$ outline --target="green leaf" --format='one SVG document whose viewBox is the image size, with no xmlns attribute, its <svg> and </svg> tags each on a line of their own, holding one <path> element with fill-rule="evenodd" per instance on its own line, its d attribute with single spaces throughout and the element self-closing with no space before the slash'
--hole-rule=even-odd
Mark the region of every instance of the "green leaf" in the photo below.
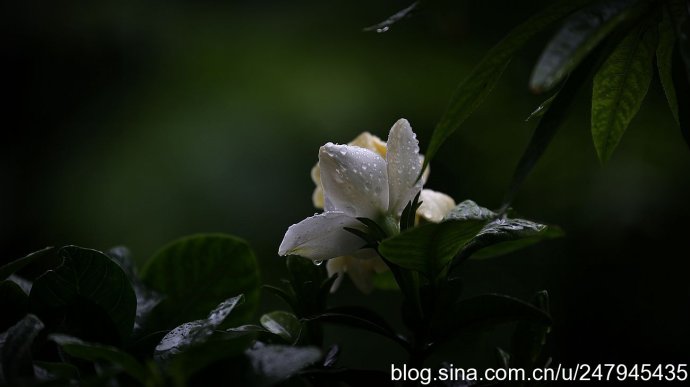
<svg viewBox="0 0 690 387">
<path fill-rule="evenodd" d="M 523 219 L 498 219 L 486 225 L 478 235 L 469 242 L 459 255 L 462 257 L 471 257 L 477 259 L 489 258 L 509 253 L 526 247 L 543 240 L 559 237 L 563 235 L 562 230 L 556 227 L 546 225 Z"/>
<path fill-rule="evenodd" d="M 137 301 L 129 279 L 119 265 L 106 255 L 98 251 L 74 246 L 65 246 L 57 252 L 63 259 L 62 264 L 54 270 L 50 270 L 35 280 L 30 295 L 30 304 L 39 316 L 46 316 L 45 321 L 60 321 L 68 333 L 80 334 L 81 337 L 85 337 L 82 333 L 87 331 L 96 335 L 110 334 L 112 328 L 121 342 L 128 338 L 133 328 Z M 94 326 L 96 322 L 111 325 L 109 326 Z"/>
<path fill-rule="evenodd" d="M 46 256 L 51 254 L 55 251 L 55 247 L 47 247 L 43 249 L 30 254 L 24 257 L 8 263 L 0 267 L 0 280 L 4 280 L 19 270 L 28 265 Z"/>
<path fill-rule="evenodd" d="M 678 117 L 680 129 L 687 146 L 690 147 L 690 11 L 687 6 L 687 1 L 681 0 L 669 0 L 666 4 L 674 24 L 678 48 L 674 56 L 672 70 L 672 76 L 678 102 Z"/>
<path fill-rule="evenodd" d="M 550 326 L 539 323 L 527 321 L 522 321 L 517 326 L 512 338 L 511 349 L 513 356 L 510 364 L 512 367 L 529 368 L 535 368 L 537 361 L 542 353 L 543 348 L 546 342 L 547 336 L 550 331 Z M 531 303 L 536 307 L 548 314 L 549 312 L 549 297 L 547 292 L 544 290 L 535 294 Z"/>
<path fill-rule="evenodd" d="M 0 379 L 1 384 L 7 383 L 11 384 L 15 381 L 34 376 L 32 361 L 31 347 L 35 338 L 44 327 L 44 325 L 34 314 L 28 314 L 4 333 L 4 339 L 0 336 L 0 361 L 2 368 L 2 372 L 0 376 L 4 377 L 4 381 Z"/>
<path fill-rule="evenodd" d="M 79 370 L 73 365 L 68 363 L 58 362 L 34 361 L 34 365 L 41 370 L 47 374 L 47 379 L 52 380 L 66 381 L 69 380 L 75 380 L 79 379 Z"/>
<path fill-rule="evenodd" d="M 401 290 L 395 279 L 395 277 L 391 271 L 386 271 L 382 273 L 374 273 L 373 279 L 374 287 L 378 289 L 385 290 Z"/>
<path fill-rule="evenodd" d="M 17 283 L 9 280 L 4 281 L 0 282 L 0 304 L 2 308 L 2 312 L 0 315 L 0 331 L 4 331 L 28 314 L 28 296 Z"/>
<path fill-rule="evenodd" d="M 672 69 L 673 55 L 675 44 L 675 36 L 674 27 L 667 9 L 664 6 L 662 20 L 659 24 L 658 28 L 659 32 L 659 41 L 656 50 L 656 59 L 660 82 L 662 86 L 671 111 L 677 123 L 679 123 L 678 104 L 676 93 L 673 81 Z"/>
<path fill-rule="evenodd" d="M 465 220 L 449 219 L 439 223 L 429 223 L 406 231 L 385 240 L 379 246 L 379 252 L 389 261 L 403 268 L 416 271 L 426 276 L 428 280 L 433 280 L 455 256 L 465 244 L 477 234 L 486 223 L 486 220 L 476 219 Z"/>
<path fill-rule="evenodd" d="M 633 7 L 639 0 L 611 0 L 598 2 L 575 13 L 566 19 L 563 25 L 546 46 L 534 68 L 530 81 L 530 88 L 537 93 L 545 92 L 550 90 L 567 76 L 569 72 L 578 66 L 591 50 L 617 26 L 626 19 L 636 17 L 639 7 Z"/>
<path fill-rule="evenodd" d="M 148 326 L 153 330 L 171 329 L 186 322 L 205 318 L 207 314 L 230 295 L 244 293 L 245 301 L 227 320 L 227 325 L 241 325 L 250 321 L 258 304 L 260 285 L 258 267 L 254 254 L 245 241 L 232 236 L 220 234 L 201 234 L 180 239 L 164 247 L 153 256 L 142 271 L 142 279 L 147 286 L 165 295 L 165 299 L 156 307 L 150 317 Z"/>
<path fill-rule="evenodd" d="M 293 344 L 297 342 L 301 334 L 302 327 L 300 322 L 294 314 L 283 311 L 275 311 L 268 313 L 261 316 L 260 321 L 261 325 L 267 330 L 272 333 L 279 336 L 287 342 Z"/>
<path fill-rule="evenodd" d="M 364 27 L 363 31 L 368 32 L 374 31 L 380 33 L 387 32 L 391 26 L 400 20 L 407 17 L 411 15 L 414 10 L 418 7 L 420 1 L 415 1 L 410 5 L 394 14 L 382 22 L 376 24 L 365 28 Z"/>
<path fill-rule="evenodd" d="M 363 307 L 353 306 L 345 306 L 331 308 L 317 315 L 307 317 L 303 320 L 312 321 L 316 320 L 338 324 L 365 330 L 375 333 L 388 338 L 407 349 L 409 345 L 406 340 L 399 335 L 386 321 L 386 320 L 372 310 Z"/>
<path fill-rule="evenodd" d="M 508 296 L 496 294 L 484 294 L 459 301 L 446 313 L 441 315 L 433 324 L 434 341 L 443 341 L 466 330 L 483 328 L 493 325 L 517 321 L 530 321 L 545 325 L 551 325 L 551 319 L 549 314 L 524 301 Z"/>
<path fill-rule="evenodd" d="M 58 344 L 62 349 L 66 353 L 73 357 L 93 362 L 104 362 L 116 366 L 137 380 L 140 384 L 145 384 L 148 378 L 148 371 L 144 365 L 140 363 L 133 357 L 115 347 L 94 343 L 85 342 L 77 338 L 71 336 L 59 334 L 52 334 L 48 338 Z"/>
<path fill-rule="evenodd" d="M 648 24 L 643 24 L 634 30 L 620 42 L 596 74 L 594 80 L 592 99 L 592 135 L 599 158 L 603 163 L 609 159 L 631 121 L 639 109 L 649 87 L 653 74 L 653 64 L 654 48 L 657 41 L 657 28 L 650 28 Z"/>
<path fill-rule="evenodd" d="M 224 301 L 209 313 L 207 318 L 185 323 L 179 326 L 167 333 L 156 347 L 154 353 L 154 358 L 158 360 L 165 360 L 183 351 L 192 346 L 200 344 L 208 340 L 225 321 L 234 309 L 243 302 L 243 296 L 239 295 L 228 299 Z"/>
<path fill-rule="evenodd" d="M 577 9 L 592 0 L 573 0 L 569 1 L 560 1 L 549 6 L 514 29 L 487 53 L 470 74 L 456 89 L 444 114 L 435 128 L 429 145 L 426 150 L 423 171 L 442 145 L 488 96 L 496 84 L 515 53 L 529 40 L 538 33 Z"/>
</svg>

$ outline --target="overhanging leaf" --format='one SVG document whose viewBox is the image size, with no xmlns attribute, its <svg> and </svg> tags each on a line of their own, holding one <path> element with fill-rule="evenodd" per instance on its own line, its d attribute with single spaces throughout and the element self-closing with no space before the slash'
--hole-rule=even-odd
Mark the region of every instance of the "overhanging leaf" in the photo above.
<svg viewBox="0 0 690 387">
<path fill-rule="evenodd" d="M 215 308 L 231 294 L 244 294 L 245 301 L 227 320 L 228 327 L 249 323 L 258 303 L 260 288 L 258 266 L 252 250 L 243 240 L 232 236 L 220 234 L 201 234 L 180 239 L 164 247 L 154 255 L 142 271 L 142 279 L 147 286 L 161 293 L 167 297 L 154 310 L 150 317 L 149 330 L 171 329 L 184 323 L 205 318 L 210 310 Z"/>
<path fill-rule="evenodd" d="M 571 1 L 559 1 L 543 10 L 514 29 L 487 53 L 470 74 L 456 89 L 446 110 L 435 128 L 425 155 L 423 171 L 444 143 L 489 95 L 513 56 L 525 43 L 538 33 L 592 0 L 573 0 Z"/>
<path fill-rule="evenodd" d="M 272 311 L 274 312 L 267 313 L 261 316 L 260 321 L 261 325 L 267 330 L 272 333 L 279 336 L 287 342 L 291 344 L 295 344 L 299 338 L 301 334 L 302 327 L 300 322 L 294 314 L 283 311 Z"/>
<path fill-rule="evenodd" d="M 654 56 L 657 39 L 657 30 L 646 23 L 635 29 L 624 38 L 607 59 L 594 77 L 594 82 L 592 98 L 592 135 L 599 159 L 603 162 L 608 160 L 618 144 L 629 124 L 639 109 L 646 94 L 653 75 L 652 61 Z"/>
<path fill-rule="evenodd" d="M 54 270 L 50 270 L 38 278 L 34 282 L 30 295 L 30 304 L 39 316 L 50 316 L 49 320 L 56 319 L 62 321 L 63 328 L 69 326 L 68 332 L 76 334 L 87 330 L 95 334 L 109 334 L 109 327 L 92 325 L 97 322 L 109 323 L 116 332 L 120 342 L 128 338 L 133 328 L 136 309 L 136 297 L 128 277 L 117 263 L 100 251 L 73 246 L 65 246 L 58 251 L 64 262 Z M 107 316 L 108 320 L 96 320 L 99 315 Z"/>
<path fill-rule="evenodd" d="M 487 222 L 479 219 L 463 220 L 449 219 L 439 223 L 429 223 L 408 230 L 385 240 L 379 246 L 379 252 L 389 261 L 403 268 L 419 272 L 431 280 L 435 278 L 460 250 L 463 246 L 477 234 Z"/>
<path fill-rule="evenodd" d="M 659 32 L 659 41 L 656 50 L 656 60 L 660 81 L 670 108 L 673 115 L 677 123 L 679 123 L 678 108 L 678 103 L 674 86 L 672 73 L 673 53 L 675 45 L 675 36 L 674 27 L 667 9 L 663 6 L 663 13 L 662 20 L 659 24 L 658 28 Z"/>
<path fill-rule="evenodd" d="M 194 345 L 200 344 L 207 340 L 224 322 L 235 308 L 242 303 L 244 296 L 241 295 L 227 299 L 209 313 L 207 318 L 186 323 L 179 326 L 167 333 L 156 347 L 154 353 L 154 358 L 160 360 L 168 359 L 177 354 Z"/>
<path fill-rule="evenodd" d="M 5 380 L 0 382 L 12 384 L 19 379 L 29 378 L 34 376 L 32 362 L 31 347 L 35 338 L 44 327 L 44 324 L 34 314 L 28 314 L 4 333 L 4 340 L 0 340 L 0 358 L 2 369 L 2 375 Z"/>
<path fill-rule="evenodd" d="M 142 384 L 146 384 L 148 377 L 148 372 L 146 367 L 129 354 L 120 350 L 115 347 L 94 343 L 85 342 L 77 338 L 71 336 L 59 334 L 53 334 L 48 337 L 60 346 L 64 352 L 73 357 L 94 362 L 104 362 L 115 366 L 121 369 Z"/>
<path fill-rule="evenodd" d="M 641 0 L 608 0 L 594 3 L 568 17 L 563 25 L 546 46 L 534 68 L 530 81 L 530 88 L 538 94 L 550 90 L 567 76 L 569 72 L 578 66 L 591 50 L 617 26 L 626 19 L 637 15 L 638 10 L 633 6 Z"/>
<path fill-rule="evenodd" d="M 561 236 L 562 232 L 559 228 L 537 223 L 529 220 L 521 219 L 498 219 L 486 225 L 465 247 L 460 254 L 460 258 L 472 257 L 477 259 L 481 259 L 493 257 L 509 253 L 531 245 L 545 239 L 555 238 Z"/>
</svg>

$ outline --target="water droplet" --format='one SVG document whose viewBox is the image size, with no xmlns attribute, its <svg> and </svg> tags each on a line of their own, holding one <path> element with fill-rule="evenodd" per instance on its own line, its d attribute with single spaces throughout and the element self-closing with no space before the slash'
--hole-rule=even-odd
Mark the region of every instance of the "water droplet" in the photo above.
<svg viewBox="0 0 690 387">
<path fill-rule="evenodd" d="M 345 148 L 341 148 L 340 153 L 340 154 L 344 156 L 347 155 L 347 150 Z"/>
<path fill-rule="evenodd" d="M 381 28 L 377 28 L 376 31 L 378 33 L 382 33 L 386 32 L 390 29 L 389 26 L 385 26 Z"/>
<path fill-rule="evenodd" d="M 323 264 L 323 260 L 315 260 L 313 261 L 314 265 L 319 266 Z"/>
<path fill-rule="evenodd" d="M 361 167 L 363 171 L 366 171 L 367 167 L 364 163 Z"/>
</svg>

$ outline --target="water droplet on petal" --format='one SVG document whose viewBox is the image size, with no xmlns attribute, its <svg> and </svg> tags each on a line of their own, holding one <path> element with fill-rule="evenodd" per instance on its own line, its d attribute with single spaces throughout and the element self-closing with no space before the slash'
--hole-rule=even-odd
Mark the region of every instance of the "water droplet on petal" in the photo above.
<svg viewBox="0 0 690 387">
<path fill-rule="evenodd" d="M 345 148 L 341 148 L 340 153 L 340 154 L 344 156 L 347 155 L 347 150 Z"/>
<path fill-rule="evenodd" d="M 381 28 L 377 28 L 376 31 L 378 33 L 382 33 L 386 32 L 390 29 L 389 26 L 385 26 Z"/>
<path fill-rule="evenodd" d="M 315 260 L 313 261 L 314 265 L 319 266 L 323 264 L 323 260 Z"/>
</svg>

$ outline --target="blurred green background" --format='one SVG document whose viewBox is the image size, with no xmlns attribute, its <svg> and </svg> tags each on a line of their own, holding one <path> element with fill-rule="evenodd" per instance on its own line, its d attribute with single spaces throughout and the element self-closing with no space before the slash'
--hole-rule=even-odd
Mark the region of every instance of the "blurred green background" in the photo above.
<svg viewBox="0 0 690 387">
<path fill-rule="evenodd" d="M 328 141 L 346 143 L 365 129 L 385 139 L 390 126 L 400 117 L 409 119 L 424 149 L 454 89 L 495 42 L 548 1 L 439 1 L 382 34 L 361 31 L 408 5 L 407 1 L 354 2 L 210 1 L 15 1 L 2 4 L 3 118 L 1 216 L 3 260 L 14 259 L 46 245 L 74 244 L 101 249 L 126 244 L 141 264 L 166 242 L 191 233 L 215 231 L 235 234 L 250 241 L 259 257 L 265 283 L 278 284 L 285 275 L 284 260 L 276 254 L 286 227 L 312 214 L 310 169 L 317 160 L 318 147 Z M 513 204 L 523 216 L 563 226 L 568 236 L 493 260 L 468 262 L 462 270 L 466 295 L 500 291 L 526 299 L 540 288 L 550 291 L 555 324 L 549 345 L 557 362 L 653 362 L 689 360 L 690 289 L 687 239 L 690 235 L 690 153 L 671 117 L 659 85 L 654 85 L 609 165 L 599 165 L 588 133 L 590 85 L 585 85 L 569 118 Z M 529 94 L 526 86 L 531 69 L 548 35 L 535 39 L 511 64 L 494 93 L 444 146 L 432 164 L 428 187 L 493 208 L 499 205 L 515 166 L 535 124 L 524 119 L 546 98 Z M 343 365 L 384 368 L 403 357 L 393 354 L 394 345 L 358 331 L 331 329 L 328 340 L 343 343 Z M 446 349 L 463 364 L 491 364 L 493 346 L 506 344 L 506 327 L 466 337 Z M 365 298 L 346 281 L 332 303 L 360 303 L 395 316 L 399 295 L 381 290 Z M 266 293 L 265 308 L 285 307 Z"/>
</svg>

